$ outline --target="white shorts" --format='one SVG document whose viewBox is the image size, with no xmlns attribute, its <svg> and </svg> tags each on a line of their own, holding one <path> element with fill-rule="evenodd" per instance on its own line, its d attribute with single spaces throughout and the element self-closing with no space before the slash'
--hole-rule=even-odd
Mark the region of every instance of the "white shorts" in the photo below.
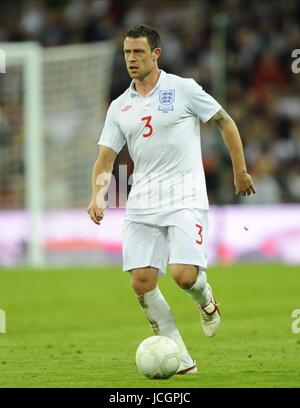
<svg viewBox="0 0 300 408">
<path fill-rule="evenodd" d="M 123 228 L 123 271 L 131 271 L 132 269 L 150 266 L 159 269 L 158 274 L 164 274 L 166 271 L 167 263 L 190 264 L 198 266 L 204 271 L 207 267 L 207 251 L 208 229 L 208 210 L 192 209 L 182 209 L 170 213 L 147 215 L 134 215 L 126 216 Z"/>
</svg>

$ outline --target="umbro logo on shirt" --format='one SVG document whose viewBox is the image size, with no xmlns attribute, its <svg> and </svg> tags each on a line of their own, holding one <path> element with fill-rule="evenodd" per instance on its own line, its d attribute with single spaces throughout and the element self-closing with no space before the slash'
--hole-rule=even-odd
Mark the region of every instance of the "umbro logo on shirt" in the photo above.
<svg viewBox="0 0 300 408">
<path fill-rule="evenodd" d="M 132 109 L 132 105 L 128 105 L 121 109 L 122 112 L 127 112 L 131 107 Z"/>
</svg>

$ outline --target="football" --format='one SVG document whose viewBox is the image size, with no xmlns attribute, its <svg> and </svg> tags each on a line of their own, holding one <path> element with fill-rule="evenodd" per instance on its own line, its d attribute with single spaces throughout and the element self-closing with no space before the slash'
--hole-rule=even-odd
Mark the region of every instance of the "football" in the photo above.
<svg viewBox="0 0 300 408">
<path fill-rule="evenodd" d="M 152 336 L 142 341 L 139 345 L 136 352 L 136 364 L 140 373 L 141 373 L 146 377 L 150 379 L 165 379 L 169 378 L 175 374 L 179 367 L 181 358 L 180 357 L 180 352 L 176 343 L 171 339 L 165 336 L 156 335 L 158 336 Z"/>
</svg>

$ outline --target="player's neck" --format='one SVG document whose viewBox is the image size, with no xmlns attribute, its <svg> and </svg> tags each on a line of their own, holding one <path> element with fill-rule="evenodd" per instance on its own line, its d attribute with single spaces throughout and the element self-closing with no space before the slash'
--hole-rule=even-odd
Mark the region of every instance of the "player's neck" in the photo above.
<svg viewBox="0 0 300 408">
<path fill-rule="evenodd" d="M 146 96 L 156 85 L 158 81 L 161 71 L 157 68 L 159 67 L 155 67 L 144 79 L 140 80 L 135 79 L 134 84 L 135 90 L 142 96 Z"/>
</svg>

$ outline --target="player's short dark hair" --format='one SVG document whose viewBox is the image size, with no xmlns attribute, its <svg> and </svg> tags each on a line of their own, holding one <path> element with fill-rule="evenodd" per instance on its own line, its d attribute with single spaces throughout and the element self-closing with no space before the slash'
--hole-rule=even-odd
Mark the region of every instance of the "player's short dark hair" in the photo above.
<svg viewBox="0 0 300 408">
<path fill-rule="evenodd" d="M 155 48 L 159 48 L 161 44 L 161 39 L 159 34 L 156 29 L 148 25 L 142 24 L 133 27 L 129 29 L 126 33 L 125 37 L 133 38 L 146 37 L 150 46 L 151 50 L 154 50 Z"/>
</svg>

